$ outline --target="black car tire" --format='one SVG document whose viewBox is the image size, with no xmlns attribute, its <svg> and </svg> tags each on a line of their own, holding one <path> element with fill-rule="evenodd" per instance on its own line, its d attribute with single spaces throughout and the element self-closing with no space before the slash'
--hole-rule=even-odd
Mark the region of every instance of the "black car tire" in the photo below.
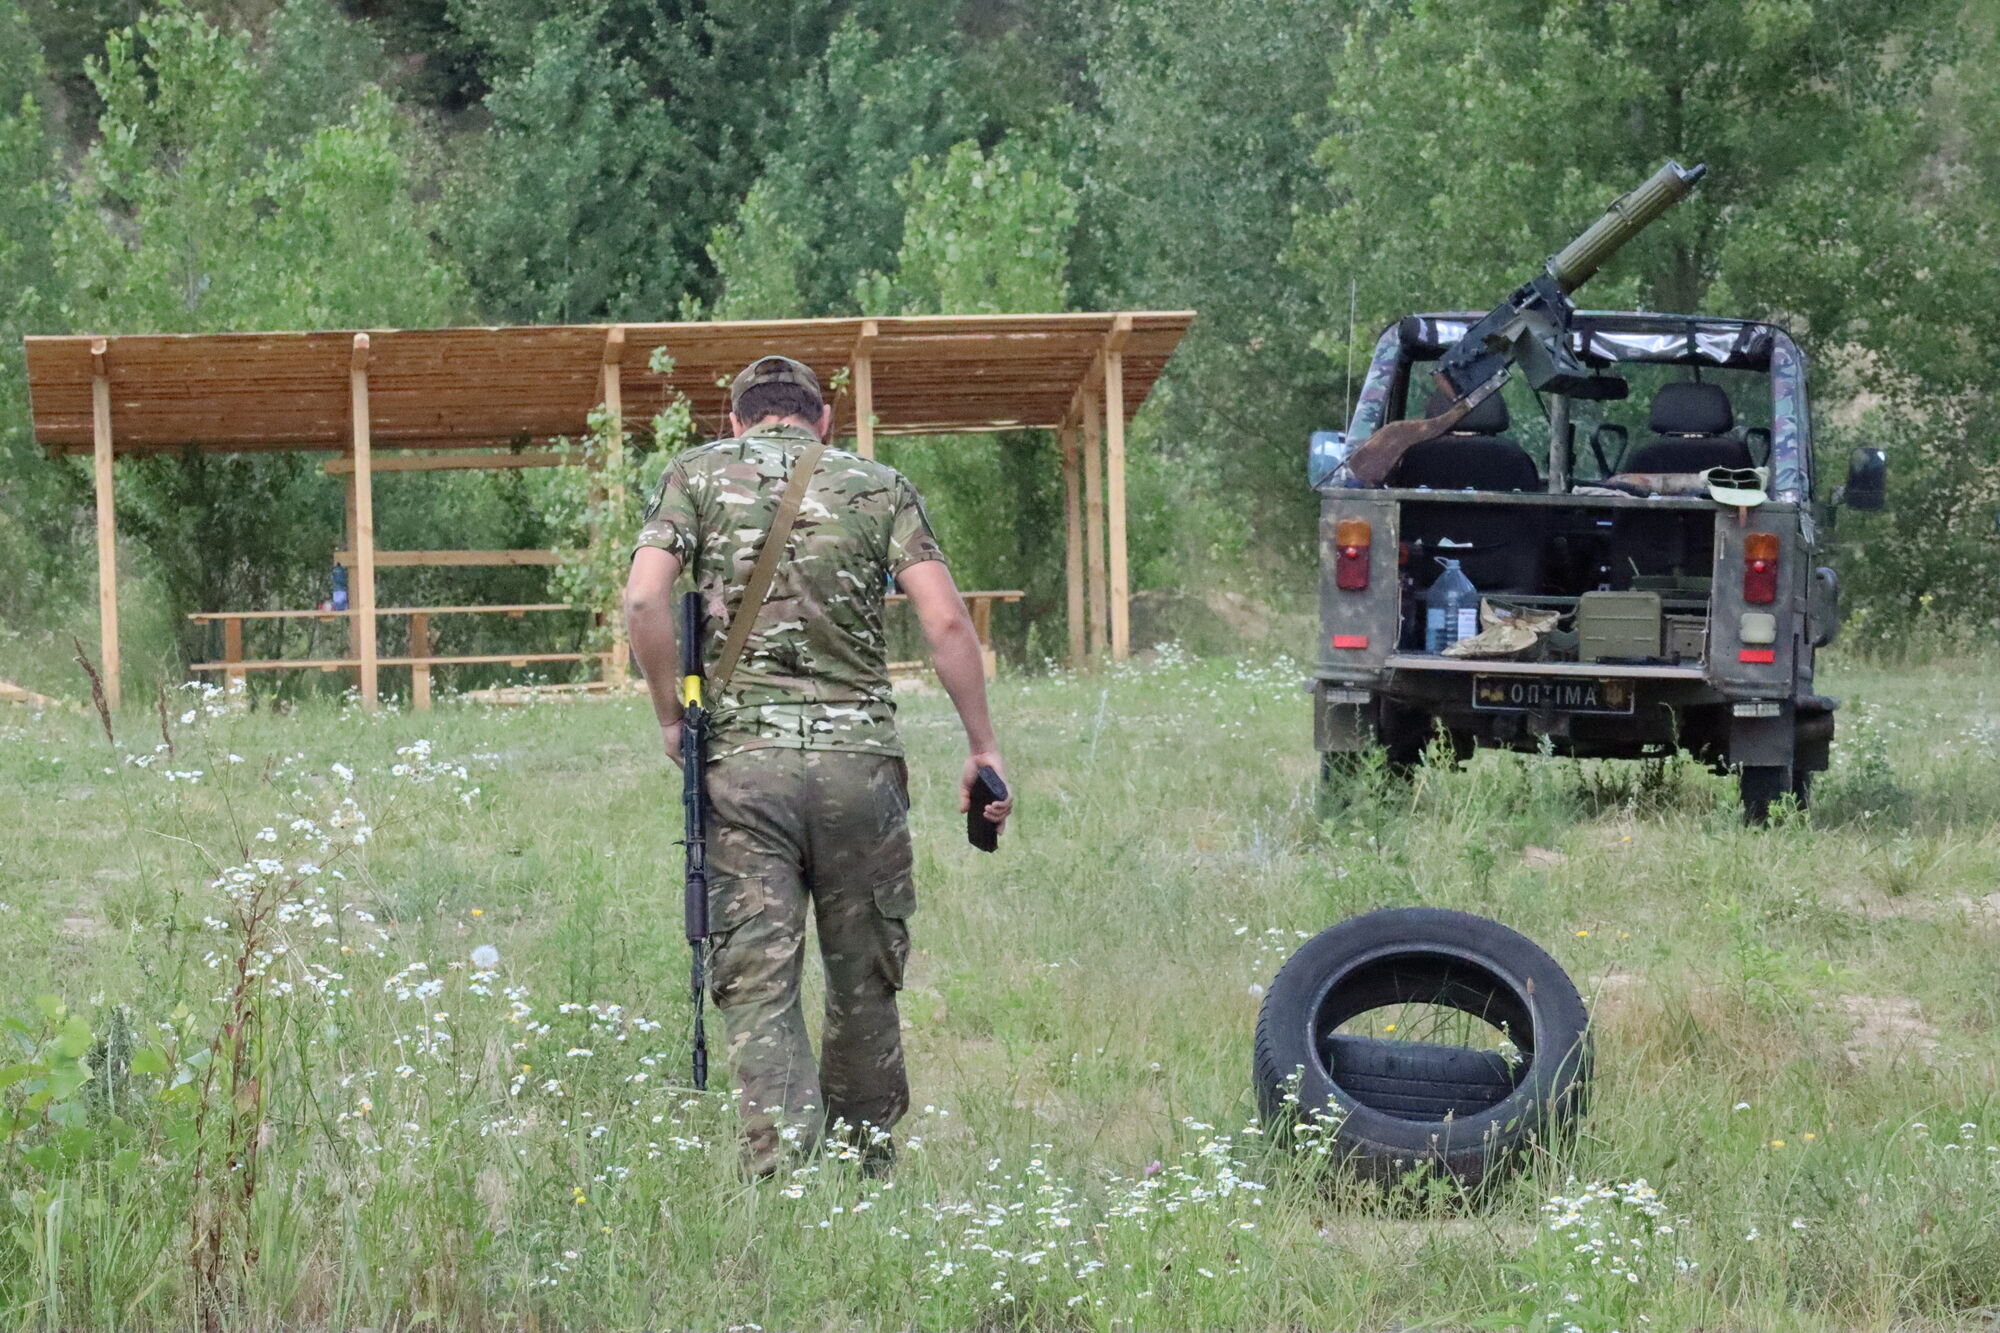
<svg viewBox="0 0 2000 1333">
<path fill-rule="evenodd" d="M 1253 1074 L 1260 1115 L 1282 1133 L 1309 1110 L 1332 1119 L 1333 1154 L 1364 1178 L 1391 1185 L 1413 1169 L 1443 1171 L 1470 1187 L 1533 1142 L 1547 1139 L 1576 1118 L 1590 1066 L 1588 1016 L 1574 984 L 1551 956 L 1521 934 L 1486 918 L 1438 908 L 1397 908 L 1351 917 L 1307 941 L 1283 966 L 1263 1000 L 1256 1031 Z M 1338 1025 L 1359 1014 L 1395 1003 L 1434 1003 L 1464 1010 L 1505 1029 L 1523 1057 L 1512 1065 L 1494 1052 L 1337 1034 Z"/>
</svg>

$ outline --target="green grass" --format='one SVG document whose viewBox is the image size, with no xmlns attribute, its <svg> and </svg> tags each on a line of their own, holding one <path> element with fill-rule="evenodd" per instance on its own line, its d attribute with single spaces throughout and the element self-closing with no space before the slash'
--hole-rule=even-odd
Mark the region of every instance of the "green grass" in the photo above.
<svg viewBox="0 0 2000 1333">
<path fill-rule="evenodd" d="M 966 848 L 954 802 L 956 724 L 935 694 L 906 705 L 921 902 L 905 1013 L 916 1103 L 892 1186 L 826 1160 L 758 1188 L 737 1179 L 728 1105 L 685 1089 L 686 950 L 680 937 L 678 789 L 640 700 L 369 716 L 329 709 L 174 718 L 170 759 L 147 709 L 119 717 L 120 752 L 85 714 L 0 714 L 0 1012 L 15 1017 L 0 1054 L 0 1324 L 16 1327 L 413 1328 L 1628 1328 L 1988 1328 L 2000 1301 L 2000 896 L 2000 692 L 1989 664 L 1827 674 L 1850 704 L 1814 817 L 1745 831 L 1729 783 L 1688 765 L 1613 766 L 1500 756 L 1365 789 L 1327 826 L 1314 822 L 1309 716 L 1298 667 L 1169 661 L 1145 670 L 1002 683 L 995 703 L 1022 808 L 997 857 Z M 1354 1187 L 1256 1132 L 1248 1076 L 1258 991 L 1304 934 L 1370 908 L 1423 902 L 1493 915 L 1545 944 L 1577 978 L 1597 1022 L 1597 1080 L 1581 1134 L 1478 1202 L 1418 1184 L 1389 1196 Z M 351 796 L 360 815 L 318 851 L 288 825 Z M 261 855 L 280 865 L 233 902 L 211 882 Z M 1659 1201 L 1588 1187 L 1646 1180 Z M 241 915 L 271 909 L 246 956 Z M 489 974 L 468 963 L 479 945 L 500 953 Z M 1615 1252 L 1636 1282 L 1588 1259 Z"/>
</svg>

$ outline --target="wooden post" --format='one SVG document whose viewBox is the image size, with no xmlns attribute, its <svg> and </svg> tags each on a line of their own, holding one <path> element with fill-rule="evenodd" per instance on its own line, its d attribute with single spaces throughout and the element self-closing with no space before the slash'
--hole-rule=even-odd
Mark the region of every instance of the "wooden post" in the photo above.
<svg viewBox="0 0 2000 1333">
<path fill-rule="evenodd" d="M 428 711 L 431 705 L 431 669 L 422 659 L 428 658 L 432 651 L 428 625 L 428 614 L 414 611 L 409 618 L 409 654 L 413 660 L 412 669 L 412 708 L 417 711 Z"/>
<path fill-rule="evenodd" d="M 1100 439 L 1100 407 L 1096 385 L 1086 389 L 1083 406 L 1083 425 L 1089 625 L 1089 657 L 1095 662 L 1104 652 L 1108 636 L 1108 609 L 1106 604 L 1105 513 L 1103 490 L 1103 458 Z"/>
<path fill-rule="evenodd" d="M 1067 618 L 1070 668 L 1075 669 L 1084 665 L 1087 650 L 1085 611 L 1084 539 L 1082 527 L 1081 463 L 1076 425 L 1068 425 L 1060 431 L 1065 499 Z"/>
<path fill-rule="evenodd" d="M 1103 409 L 1105 428 L 1109 553 L 1110 646 L 1113 660 L 1126 660 L 1130 651 L 1130 598 L 1126 522 L 1125 461 L 1125 400 L 1122 373 L 1122 347 L 1131 330 L 1130 314 L 1117 315 L 1105 348 Z"/>
<path fill-rule="evenodd" d="M 243 661 L 243 628 L 241 618 L 232 616 L 224 619 L 224 662 L 236 663 Z M 224 670 L 225 691 L 232 695 L 245 686 L 246 672 L 239 670 Z"/>
<path fill-rule="evenodd" d="M 350 582 L 350 602 L 359 650 L 359 687 L 363 709 L 373 712 L 379 705 L 372 479 L 372 450 L 368 384 L 369 334 L 357 332 L 353 340 L 350 377 L 352 442 L 354 459 L 355 529 L 352 549 L 355 559 Z"/>
<path fill-rule="evenodd" d="M 622 404 L 621 366 L 627 333 L 623 326 L 613 326 L 607 333 L 603 356 L 603 401 L 611 423 L 612 441 L 605 458 L 606 494 L 622 501 L 625 491 L 625 461 Z M 610 656 L 604 667 L 605 681 L 613 687 L 624 686 L 627 675 L 627 642 L 621 607 L 613 605 L 608 612 L 611 633 Z M 623 542 L 629 539 L 630 533 L 612 533 L 612 541 Z M 620 504 L 611 506 L 612 512 L 623 515 L 624 507 Z M 603 533 L 593 534 L 601 541 Z"/>
<path fill-rule="evenodd" d="M 93 375 L 93 448 L 100 624 L 100 649 L 102 681 L 108 705 L 118 707 L 122 697 L 117 592 L 115 511 L 111 406 L 106 359 L 107 339 L 97 338 L 91 344 Z"/>
<path fill-rule="evenodd" d="M 984 676 L 989 681 L 995 678 L 997 671 L 997 655 L 992 647 L 991 626 L 993 599 L 989 597 L 975 596 L 971 602 L 971 610 L 976 636 L 979 643 Z"/>
<path fill-rule="evenodd" d="M 876 320 L 864 320 L 852 357 L 852 386 L 854 391 L 856 452 L 862 457 L 871 459 L 875 456 L 874 433 L 875 428 L 872 373 L 872 348 L 880 330 Z"/>
<path fill-rule="evenodd" d="M 345 524 L 343 550 L 351 555 L 356 549 L 356 535 L 358 524 L 358 487 L 350 449 L 347 459 L 350 465 L 344 475 Z M 342 617 L 340 630 L 345 656 L 359 659 L 359 636 L 356 617 L 349 615 Z M 354 608 L 354 572 L 350 564 L 348 571 L 349 597 L 348 610 Z M 338 563 L 341 553 L 337 551 L 334 558 Z"/>
</svg>

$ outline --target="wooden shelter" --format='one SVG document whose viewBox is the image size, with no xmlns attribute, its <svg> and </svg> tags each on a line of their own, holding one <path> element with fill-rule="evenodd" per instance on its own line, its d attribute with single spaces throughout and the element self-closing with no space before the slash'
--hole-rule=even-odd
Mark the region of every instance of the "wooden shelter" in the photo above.
<svg viewBox="0 0 2000 1333">
<path fill-rule="evenodd" d="M 553 564 L 552 551 L 377 550 L 374 519 L 375 474 L 423 469 L 546 466 L 565 461 L 546 447 L 557 438 L 580 438 L 599 404 L 620 421 L 627 398 L 659 402 L 675 390 L 688 396 L 703 427 L 722 429 L 729 378 L 756 356 L 780 352 L 812 365 L 826 386 L 845 369 L 848 392 L 836 397 L 836 432 L 869 457 L 879 435 L 1054 429 L 1060 433 L 1066 496 L 1068 627 L 1072 662 L 1129 653 L 1129 593 L 1126 549 L 1125 430 L 1193 319 L 1193 312 L 1123 312 L 412 330 L 28 337 L 26 357 L 35 438 L 50 455 L 89 454 L 94 457 L 103 674 L 115 704 L 119 677 L 113 462 L 119 454 L 324 450 L 348 493 L 348 546 L 333 555 L 351 571 L 349 611 L 207 612 L 235 638 L 237 660 L 201 664 L 239 678 L 245 670 L 308 667 L 357 670 L 364 707 L 377 704 L 381 666 L 411 666 L 414 694 L 427 700 L 429 666 L 453 662 L 576 659 L 577 654 L 440 658 L 427 652 L 428 618 L 438 614 L 523 614 L 558 606 L 387 608 L 376 605 L 376 571 L 383 567 Z M 243 618 L 338 615 L 351 618 L 351 656 L 336 659 L 244 661 L 239 653 Z M 394 659 L 377 654 L 378 620 L 387 614 L 412 616 L 412 651 Z M 651 369 L 655 348 L 673 358 L 665 375 Z"/>
</svg>

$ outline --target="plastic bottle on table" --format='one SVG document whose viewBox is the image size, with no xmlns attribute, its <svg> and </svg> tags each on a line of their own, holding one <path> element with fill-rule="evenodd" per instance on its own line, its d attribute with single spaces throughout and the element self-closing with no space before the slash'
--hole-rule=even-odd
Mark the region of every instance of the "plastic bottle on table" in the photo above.
<svg viewBox="0 0 2000 1333">
<path fill-rule="evenodd" d="M 1438 557 L 1443 570 L 1425 593 L 1426 621 L 1425 651 L 1437 654 L 1461 639 L 1478 634 L 1479 596 L 1477 589 L 1461 569 L 1457 559 Z"/>
</svg>

